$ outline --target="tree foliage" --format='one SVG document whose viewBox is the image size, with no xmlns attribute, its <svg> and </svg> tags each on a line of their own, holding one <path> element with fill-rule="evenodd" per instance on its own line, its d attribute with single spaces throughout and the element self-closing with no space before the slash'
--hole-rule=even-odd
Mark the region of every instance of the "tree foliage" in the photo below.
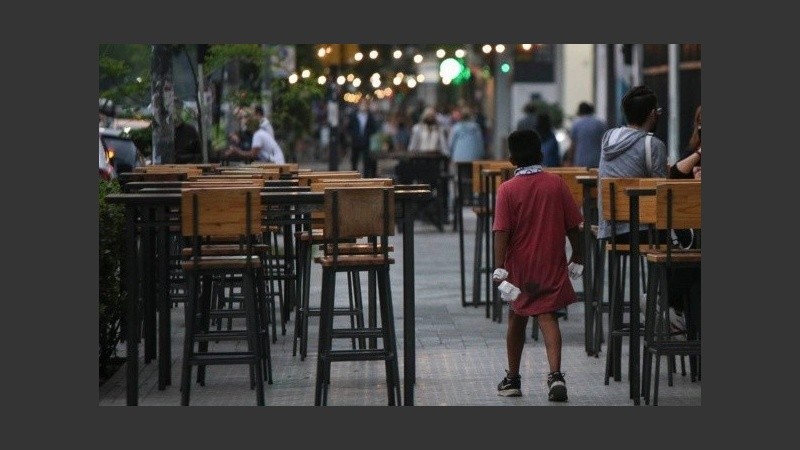
<svg viewBox="0 0 800 450">
<path fill-rule="evenodd" d="M 117 105 L 133 106 L 146 104 L 149 98 L 150 90 L 150 46 L 146 45 L 112 44 L 100 44 L 99 49 L 99 97 L 110 100 Z"/>
<path fill-rule="evenodd" d="M 105 198 L 108 194 L 121 192 L 119 183 L 115 180 L 110 181 L 100 180 L 99 185 L 99 360 L 99 373 L 101 380 L 109 375 L 112 368 L 112 359 L 116 352 L 116 348 L 121 336 L 120 327 L 126 295 L 121 286 L 121 262 L 124 258 L 125 250 L 123 235 L 124 223 L 124 214 L 121 206 L 107 203 Z"/>
<path fill-rule="evenodd" d="M 205 59 L 206 73 L 210 75 L 214 71 L 222 69 L 228 62 L 233 61 L 244 62 L 257 65 L 260 69 L 265 65 L 266 54 L 261 44 L 219 44 L 209 46 L 208 52 Z"/>
</svg>

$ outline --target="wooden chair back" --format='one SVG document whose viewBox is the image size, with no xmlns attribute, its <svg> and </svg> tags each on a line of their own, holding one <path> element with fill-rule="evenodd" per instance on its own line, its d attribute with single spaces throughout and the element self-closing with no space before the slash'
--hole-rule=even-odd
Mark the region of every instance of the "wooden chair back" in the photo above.
<svg viewBox="0 0 800 450">
<path fill-rule="evenodd" d="M 235 187 L 215 188 L 189 188 L 181 191 L 181 223 L 183 235 L 197 237 L 205 236 L 226 237 L 248 236 L 260 233 L 261 227 L 261 206 L 260 189 L 256 187 Z"/>
<path fill-rule="evenodd" d="M 327 187 L 324 191 L 324 206 L 325 220 L 324 235 L 326 239 L 331 239 L 335 242 L 342 239 L 355 239 L 365 237 L 376 237 L 394 235 L 394 222 L 395 212 L 394 191 L 393 187 L 358 187 Z"/>
</svg>

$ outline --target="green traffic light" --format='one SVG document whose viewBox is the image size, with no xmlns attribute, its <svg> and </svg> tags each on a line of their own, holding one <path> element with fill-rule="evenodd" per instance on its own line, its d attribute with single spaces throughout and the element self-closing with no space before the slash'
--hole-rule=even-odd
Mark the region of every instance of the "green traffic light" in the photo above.
<svg viewBox="0 0 800 450">
<path fill-rule="evenodd" d="M 510 70 L 510 64 L 506 63 L 503 63 L 501 66 L 501 71 L 504 73 L 508 73 Z"/>
</svg>

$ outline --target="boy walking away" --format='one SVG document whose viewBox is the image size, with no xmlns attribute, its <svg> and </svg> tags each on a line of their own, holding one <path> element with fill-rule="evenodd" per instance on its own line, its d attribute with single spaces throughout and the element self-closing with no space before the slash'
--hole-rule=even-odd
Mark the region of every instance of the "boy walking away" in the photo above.
<svg viewBox="0 0 800 450">
<path fill-rule="evenodd" d="M 565 248 L 565 237 L 569 239 L 572 248 L 571 263 L 584 264 L 579 228 L 583 218 L 566 184 L 559 176 L 543 171 L 541 163 L 543 157 L 540 136 L 534 131 L 525 129 L 512 132 L 508 138 L 511 163 L 517 167 L 513 178 L 501 184 L 498 189 L 493 230 L 495 235 L 494 254 L 498 266 L 494 272 L 494 282 L 506 281 L 521 290 L 519 295 L 510 303 L 507 336 L 508 371 L 498 386 L 500 396 L 521 396 L 520 362 L 525 341 L 525 329 L 530 316 L 536 317 L 544 339 L 549 367 L 547 382 L 550 401 L 567 401 L 566 383 L 560 366 L 562 341 L 556 312 L 577 300 L 569 278 Z"/>
</svg>

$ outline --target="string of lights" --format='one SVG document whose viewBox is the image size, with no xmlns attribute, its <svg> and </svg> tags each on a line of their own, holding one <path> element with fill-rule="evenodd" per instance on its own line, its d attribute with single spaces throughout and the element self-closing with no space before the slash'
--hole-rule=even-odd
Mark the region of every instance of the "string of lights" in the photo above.
<svg viewBox="0 0 800 450">
<path fill-rule="evenodd" d="M 347 66 L 350 70 L 343 71 L 340 75 L 332 74 L 328 66 L 320 74 L 314 73 L 306 67 L 287 76 L 290 85 L 296 83 L 301 79 L 316 77 L 317 82 L 321 85 L 334 82 L 347 90 L 343 97 L 346 102 L 358 102 L 363 95 L 373 95 L 379 98 L 388 98 L 395 94 L 398 88 L 407 89 L 415 89 L 420 83 L 431 82 L 439 82 L 446 85 L 463 83 L 470 78 L 471 73 L 467 59 L 468 51 L 463 47 L 447 50 L 441 47 L 430 53 L 411 47 L 405 49 L 395 48 L 387 53 L 390 57 L 388 65 L 396 64 L 401 61 L 412 61 L 416 66 L 416 73 L 405 73 L 400 70 L 394 71 L 383 69 L 383 73 L 374 72 L 367 83 L 354 73 L 360 64 L 376 60 L 382 56 L 378 49 L 362 49 L 356 44 L 318 44 L 315 54 L 324 64 L 337 66 L 339 71 Z M 427 78 L 421 71 L 421 66 L 426 58 L 434 57 L 438 67 L 438 80 Z M 488 58 L 492 53 L 501 54 L 508 50 L 504 44 L 485 44 L 478 46 Z M 517 48 L 525 52 L 535 51 L 540 44 L 516 44 Z M 370 86 L 373 90 L 370 94 L 361 91 Z M 509 68 L 501 67 L 502 72 L 508 72 Z"/>
</svg>

